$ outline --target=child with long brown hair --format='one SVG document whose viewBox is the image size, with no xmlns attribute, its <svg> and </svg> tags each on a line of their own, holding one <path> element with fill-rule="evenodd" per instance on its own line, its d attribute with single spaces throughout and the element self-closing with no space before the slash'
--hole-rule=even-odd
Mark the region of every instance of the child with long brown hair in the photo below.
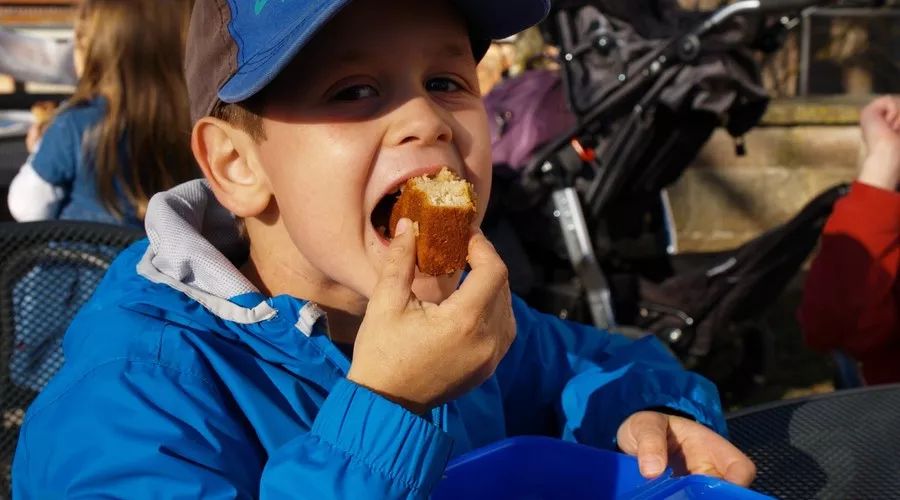
<svg viewBox="0 0 900 500">
<path fill-rule="evenodd" d="M 182 66 L 184 41 L 192 0 L 83 0 L 75 22 L 75 65 L 79 80 L 72 97 L 65 103 L 12 183 L 8 201 L 12 215 L 18 220 L 71 219 L 140 225 L 150 196 L 196 176 L 189 147 L 190 129 L 186 89 Z"/>
</svg>

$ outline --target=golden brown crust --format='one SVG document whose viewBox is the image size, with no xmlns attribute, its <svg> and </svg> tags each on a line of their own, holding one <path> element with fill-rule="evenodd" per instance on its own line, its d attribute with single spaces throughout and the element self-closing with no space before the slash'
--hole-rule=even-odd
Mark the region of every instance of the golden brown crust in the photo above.
<svg viewBox="0 0 900 500">
<path fill-rule="evenodd" d="M 413 187 L 410 179 L 404 188 L 400 197 L 392 209 L 389 226 L 391 236 L 398 222 L 403 216 L 418 224 L 417 253 L 417 263 L 420 270 L 428 275 L 437 276 L 451 274 L 465 268 L 472 221 L 476 214 L 474 199 L 468 206 L 435 206 L 430 203 L 425 192 Z M 473 193 L 470 187 L 469 192 L 471 198 Z"/>
</svg>

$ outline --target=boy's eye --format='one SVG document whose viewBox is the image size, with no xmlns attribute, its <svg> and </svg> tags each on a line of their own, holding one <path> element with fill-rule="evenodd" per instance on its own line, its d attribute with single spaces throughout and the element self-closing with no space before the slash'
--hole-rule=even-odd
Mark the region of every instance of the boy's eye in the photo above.
<svg viewBox="0 0 900 500">
<path fill-rule="evenodd" d="M 438 78 L 432 78 L 426 82 L 426 87 L 429 92 L 457 92 L 462 90 L 462 86 L 452 79 L 444 77 L 440 77 Z"/>
<path fill-rule="evenodd" d="M 378 91 L 371 85 L 353 85 L 339 91 L 333 95 L 332 100 L 339 101 L 352 101 L 379 96 L 378 95 Z"/>
</svg>

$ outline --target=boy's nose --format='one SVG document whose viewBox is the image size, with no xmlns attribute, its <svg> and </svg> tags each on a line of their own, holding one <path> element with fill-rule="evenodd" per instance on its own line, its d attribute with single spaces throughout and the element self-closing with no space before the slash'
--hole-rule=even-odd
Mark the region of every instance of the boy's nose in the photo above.
<svg viewBox="0 0 900 500">
<path fill-rule="evenodd" d="M 398 145 L 417 142 L 425 144 L 433 144 L 441 142 L 451 142 L 453 135 L 449 120 L 449 113 L 422 96 L 417 96 L 403 103 L 392 115 L 391 127 L 386 137 L 387 141 L 390 145 Z"/>
</svg>

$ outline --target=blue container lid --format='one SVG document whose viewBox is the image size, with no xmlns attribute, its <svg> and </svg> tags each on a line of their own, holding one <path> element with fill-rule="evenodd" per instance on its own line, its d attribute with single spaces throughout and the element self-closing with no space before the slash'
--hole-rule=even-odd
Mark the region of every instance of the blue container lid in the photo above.
<svg viewBox="0 0 900 500">
<path fill-rule="evenodd" d="M 765 500 L 771 497 L 710 477 L 697 475 L 674 477 L 669 469 L 657 479 L 649 480 L 641 477 L 636 458 L 627 455 L 544 437 L 517 437 L 504 440 L 462 455 L 450 463 L 432 495 L 432 500 L 480 499 L 565 500 L 604 500 L 711 499 Z"/>
</svg>

